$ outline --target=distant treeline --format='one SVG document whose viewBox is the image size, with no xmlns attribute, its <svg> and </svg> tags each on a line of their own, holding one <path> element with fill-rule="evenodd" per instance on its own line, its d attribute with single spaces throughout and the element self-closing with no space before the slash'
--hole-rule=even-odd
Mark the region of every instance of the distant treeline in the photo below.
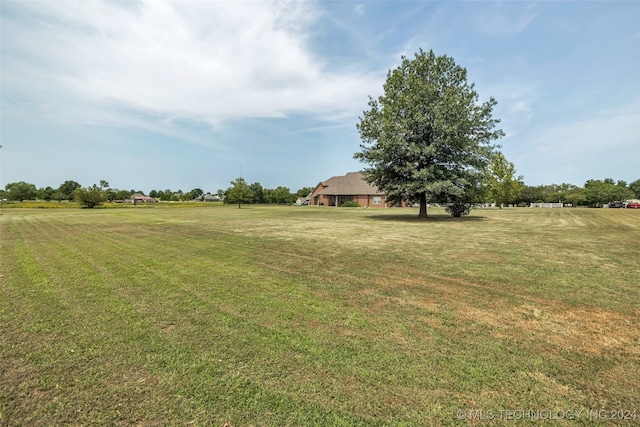
<svg viewBox="0 0 640 427">
<path fill-rule="evenodd" d="M 588 206 L 599 207 L 613 201 L 635 199 L 640 199 L 640 178 L 628 184 L 624 181 L 607 178 L 603 180 L 588 180 L 582 187 L 568 183 L 533 186 L 523 185 L 520 191 L 504 204 L 523 205 L 539 202 L 560 202 L 577 206 Z M 0 192 L 0 199 L 14 201 L 36 200 L 51 201 L 78 200 L 78 190 L 84 188 L 78 183 L 69 179 L 57 188 L 47 187 L 38 188 L 33 184 L 21 181 L 9 183 Z M 148 194 L 140 190 L 122 190 L 110 188 L 108 182 L 102 180 L 99 185 L 94 185 L 85 189 L 100 189 L 105 201 L 114 201 L 131 199 L 134 194 L 149 196 L 159 201 L 188 201 L 200 199 L 206 194 L 216 195 L 223 200 L 232 187 L 225 190 L 219 189 L 215 192 L 205 192 L 198 187 L 187 192 L 180 190 L 151 190 Z M 292 193 L 287 187 L 279 186 L 273 189 L 263 188 L 259 181 L 249 185 L 252 196 L 247 203 L 264 204 L 273 204 L 294 203 L 299 197 L 306 198 L 312 191 L 313 187 L 304 187 Z"/>
<path fill-rule="evenodd" d="M 517 197 L 511 203 L 518 205 L 542 202 L 560 202 L 577 206 L 584 206 L 601 207 L 606 204 L 613 201 L 622 201 L 632 199 L 640 199 L 640 178 L 629 184 L 621 180 L 615 181 L 609 177 L 603 180 L 587 180 L 583 187 L 567 183 L 535 186 L 525 186 Z"/>
<path fill-rule="evenodd" d="M 103 180 L 97 185 L 85 187 L 73 180 L 67 180 L 56 188 L 50 186 L 38 188 L 33 184 L 22 181 L 7 184 L 4 189 L 0 189 L 0 199 L 12 201 L 38 200 L 45 201 L 66 201 L 77 200 L 82 193 L 82 189 L 88 190 L 98 189 L 105 201 L 114 201 L 130 200 L 135 195 L 143 195 L 151 197 L 159 201 L 189 201 L 201 199 L 207 194 L 218 196 L 222 201 L 229 190 L 218 189 L 214 192 L 206 192 L 199 188 L 188 191 L 166 189 L 162 190 L 152 190 L 147 193 L 141 190 L 132 189 L 126 190 L 111 188 L 107 182 Z M 292 193 L 288 187 L 279 186 L 274 189 L 263 188 L 261 184 L 257 182 L 250 185 L 253 196 L 250 203 L 293 203 L 300 197 L 307 197 L 314 188 L 304 187 Z"/>
</svg>

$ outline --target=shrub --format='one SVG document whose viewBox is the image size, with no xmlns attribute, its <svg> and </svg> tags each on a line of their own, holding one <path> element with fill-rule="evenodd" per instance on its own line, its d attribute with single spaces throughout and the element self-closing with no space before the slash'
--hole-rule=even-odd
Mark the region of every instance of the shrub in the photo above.
<svg viewBox="0 0 640 427">
<path fill-rule="evenodd" d="M 339 206 L 344 207 L 360 207 L 359 203 L 355 201 L 345 201 Z"/>
<path fill-rule="evenodd" d="M 77 188 L 74 192 L 75 200 L 87 208 L 93 208 L 100 205 L 106 201 L 107 196 L 104 190 L 95 185 L 94 186 L 85 188 Z"/>
<path fill-rule="evenodd" d="M 460 217 L 469 214 L 474 205 L 470 203 L 458 202 L 448 204 L 445 208 L 445 211 L 454 217 Z"/>
</svg>

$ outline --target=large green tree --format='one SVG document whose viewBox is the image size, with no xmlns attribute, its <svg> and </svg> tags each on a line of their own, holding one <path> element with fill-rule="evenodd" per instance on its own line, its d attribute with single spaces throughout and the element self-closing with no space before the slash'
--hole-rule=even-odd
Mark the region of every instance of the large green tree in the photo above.
<svg viewBox="0 0 640 427">
<path fill-rule="evenodd" d="M 37 190 L 36 185 L 22 181 L 19 182 L 15 182 L 9 183 L 5 186 L 6 193 L 5 193 L 8 200 L 21 201 L 28 200 L 36 198 Z"/>
<path fill-rule="evenodd" d="M 59 190 L 55 190 L 53 194 L 52 195 L 53 200 L 59 201 L 57 202 L 60 203 L 61 203 L 62 200 L 66 200 L 66 195 L 64 194 Z"/>
<path fill-rule="evenodd" d="M 157 197 L 163 201 L 176 201 L 179 199 L 176 197 L 176 193 L 169 189 L 165 189 L 164 191 L 157 191 Z M 136 191 L 132 191 L 133 194 Z"/>
<path fill-rule="evenodd" d="M 64 199 L 67 200 L 72 200 L 74 197 L 74 191 L 82 186 L 78 182 L 71 180 L 67 180 L 63 184 L 62 183 L 58 189 L 59 192 L 64 195 Z"/>
<path fill-rule="evenodd" d="M 301 197 L 306 197 L 310 195 L 313 192 L 314 188 L 312 187 L 303 187 L 296 192 L 296 198 Z"/>
<path fill-rule="evenodd" d="M 291 193 L 289 187 L 279 186 L 272 190 L 270 196 L 271 200 L 269 202 L 278 204 L 293 203 L 297 197 Z"/>
<path fill-rule="evenodd" d="M 515 174 L 516 173 L 514 164 L 508 161 L 504 155 L 500 152 L 496 152 L 492 160 L 487 169 L 487 173 L 485 183 L 493 200 L 495 201 L 496 205 L 502 208 L 504 204 L 513 203 L 518 199 L 524 188 L 523 177 L 521 176 L 516 177 Z"/>
<path fill-rule="evenodd" d="M 257 204 L 267 203 L 267 200 L 265 196 L 265 191 L 261 184 L 258 182 L 256 182 L 249 185 L 253 195 L 252 203 Z"/>
<path fill-rule="evenodd" d="M 243 203 L 250 203 L 253 199 L 253 193 L 250 186 L 246 182 L 241 176 L 234 181 L 231 182 L 232 186 L 227 189 L 225 196 L 224 202 L 231 204 L 238 204 L 239 209 Z"/>
<path fill-rule="evenodd" d="M 384 94 L 377 99 L 369 98 L 369 107 L 357 125 L 362 140 L 361 149 L 354 157 L 369 165 L 364 171 L 365 178 L 385 192 L 391 200 L 418 200 L 420 204 L 419 217 L 427 217 L 427 201 L 468 205 L 478 193 L 477 189 L 495 148 L 492 143 L 504 135 L 496 126 L 500 120 L 492 118 L 492 111 L 497 102 L 492 98 L 481 104 L 473 84 L 468 84 L 466 69 L 457 65 L 452 58 L 420 50 L 412 60 L 402 56 L 402 65 L 388 73 L 384 87 Z"/>
<path fill-rule="evenodd" d="M 36 197 L 41 200 L 49 201 L 53 199 L 53 195 L 55 191 L 52 187 L 48 186 L 46 187 L 42 187 L 38 189 L 36 193 Z"/>
<path fill-rule="evenodd" d="M 536 202 L 542 202 L 544 196 L 542 186 L 531 186 L 525 185 L 525 186 L 520 194 L 520 196 L 516 199 L 516 203 L 521 203 L 528 204 Z"/>
<path fill-rule="evenodd" d="M 115 193 L 115 200 L 119 200 L 123 201 L 131 198 L 131 194 L 133 194 L 128 190 L 119 190 L 119 191 Z"/>
</svg>

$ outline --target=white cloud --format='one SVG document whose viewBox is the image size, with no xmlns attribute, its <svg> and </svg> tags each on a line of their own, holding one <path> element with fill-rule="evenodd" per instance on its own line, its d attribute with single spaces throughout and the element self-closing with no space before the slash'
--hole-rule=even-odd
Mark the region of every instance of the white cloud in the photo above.
<svg viewBox="0 0 640 427">
<path fill-rule="evenodd" d="M 575 120 L 564 122 L 532 134 L 532 138 L 538 142 L 538 151 L 549 153 L 560 156 L 565 156 L 587 154 L 595 154 L 613 150 L 630 153 L 636 152 L 640 147 L 640 104 L 637 100 L 629 104 L 621 106 L 615 109 L 605 110 L 593 115 Z"/>
<path fill-rule="evenodd" d="M 513 36 L 522 32 L 535 20 L 537 14 L 532 11 L 533 7 L 530 5 L 524 8 L 523 12 L 514 13 L 510 10 L 512 5 L 506 4 L 507 8 L 503 9 L 504 4 L 496 3 L 493 8 L 477 15 L 476 23 L 479 29 L 484 33 L 492 35 L 509 36 Z"/>
<path fill-rule="evenodd" d="M 354 13 L 355 13 L 358 15 L 364 15 L 365 10 L 365 6 L 362 4 L 357 4 L 353 9 Z"/>
<path fill-rule="evenodd" d="M 510 112 L 514 113 L 525 112 L 529 112 L 532 110 L 531 109 L 525 102 L 521 101 L 516 101 L 512 106 Z"/>
<path fill-rule="evenodd" d="M 535 106 L 539 101 L 541 94 L 538 84 L 532 82 L 515 81 L 511 82 L 500 82 L 498 83 L 486 82 L 477 88 L 482 101 L 486 100 L 490 96 L 494 97 L 498 103 L 494 111 L 494 116 L 502 121 L 500 126 L 505 132 L 507 138 L 511 138 L 517 135 L 523 130 L 528 128 L 535 116 Z"/>
<path fill-rule="evenodd" d="M 640 102 L 634 101 L 613 109 L 608 109 L 590 113 L 577 118 L 561 120 L 553 124 L 541 124 L 514 138 L 508 150 L 512 154 L 519 173 L 523 173 L 526 179 L 533 176 L 539 178 L 530 184 L 535 185 L 554 182 L 570 182 L 580 185 L 588 179 L 596 179 L 610 176 L 631 181 L 637 178 L 637 160 L 640 156 Z"/>
<path fill-rule="evenodd" d="M 30 103 L 29 114 L 37 113 L 65 121 L 103 122 L 127 125 L 132 121 L 168 123 L 176 119 L 202 121 L 216 126 L 226 120 L 247 117 L 282 117 L 292 112 L 334 115 L 349 111 L 359 111 L 367 96 L 380 82 L 366 74 L 344 70 L 332 70 L 310 51 L 308 45 L 308 29 L 320 15 L 313 3 L 284 1 L 262 2 L 188 2 L 143 0 L 136 3 L 101 1 L 79 2 L 14 2 L 5 7 L 10 13 L 3 13 L 3 81 L 10 89 L 5 107 L 18 108 L 21 100 Z"/>
</svg>

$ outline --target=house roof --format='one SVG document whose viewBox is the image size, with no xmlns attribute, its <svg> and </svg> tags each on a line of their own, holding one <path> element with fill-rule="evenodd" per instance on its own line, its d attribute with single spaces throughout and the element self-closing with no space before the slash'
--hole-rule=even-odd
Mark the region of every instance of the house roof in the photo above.
<svg viewBox="0 0 640 427">
<path fill-rule="evenodd" d="M 318 195 L 381 195 L 385 194 L 375 186 L 367 183 L 361 172 L 350 172 L 343 176 L 334 176 L 325 181 L 319 183 L 313 194 Z"/>
<path fill-rule="evenodd" d="M 153 197 L 147 196 L 137 193 L 136 194 L 132 194 L 131 197 L 133 199 L 151 201 L 155 201 L 155 199 Z"/>
</svg>

